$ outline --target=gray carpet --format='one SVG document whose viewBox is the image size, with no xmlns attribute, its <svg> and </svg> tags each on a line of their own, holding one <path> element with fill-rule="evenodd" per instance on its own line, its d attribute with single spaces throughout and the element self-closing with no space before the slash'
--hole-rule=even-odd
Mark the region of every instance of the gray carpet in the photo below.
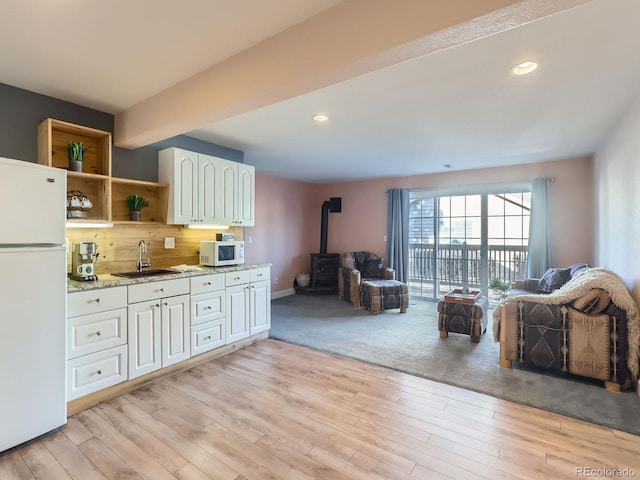
<svg viewBox="0 0 640 480">
<path fill-rule="evenodd" d="M 276 339 L 358 359 L 411 374 L 572 417 L 635 434 L 640 436 L 640 399 L 635 392 L 614 393 L 604 390 L 603 383 L 575 376 L 528 370 L 524 368 L 502 369 L 499 365 L 499 344 L 494 342 L 491 335 L 491 318 L 488 330 L 478 344 L 471 343 L 469 336 L 451 333 L 447 339 L 440 339 L 437 327 L 436 303 L 412 299 L 407 314 L 400 314 L 398 310 L 390 310 L 375 316 L 362 309 L 356 309 L 336 296 L 317 296 L 293 295 L 272 301 L 272 325 L 269 337 Z"/>
</svg>

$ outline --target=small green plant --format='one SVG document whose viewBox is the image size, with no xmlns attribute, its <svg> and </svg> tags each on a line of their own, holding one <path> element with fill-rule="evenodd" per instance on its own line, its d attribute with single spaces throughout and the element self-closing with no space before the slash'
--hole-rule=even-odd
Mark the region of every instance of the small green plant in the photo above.
<svg viewBox="0 0 640 480">
<path fill-rule="evenodd" d="M 511 287 L 510 283 L 504 282 L 500 278 L 495 278 L 491 279 L 489 286 L 492 290 L 493 289 L 500 300 L 504 299 L 508 296 L 508 292 Z"/>
<path fill-rule="evenodd" d="M 82 142 L 78 142 L 70 141 L 67 146 L 67 149 L 70 161 L 77 161 L 81 162 L 84 160 L 86 152 L 86 147 Z"/>
<path fill-rule="evenodd" d="M 141 211 L 141 209 L 149 205 L 148 201 L 143 197 L 139 195 L 128 195 L 127 200 L 128 204 L 131 211 Z"/>
</svg>

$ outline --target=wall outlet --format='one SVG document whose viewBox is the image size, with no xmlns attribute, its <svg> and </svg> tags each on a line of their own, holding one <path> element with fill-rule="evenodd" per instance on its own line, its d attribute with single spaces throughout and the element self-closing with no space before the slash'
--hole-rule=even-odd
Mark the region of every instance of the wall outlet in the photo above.
<svg viewBox="0 0 640 480">
<path fill-rule="evenodd" d="M 175 247 L 175 238 L 171 237 L 168 237 L 164 239 L 164 248 L 167 249 L 174 249 Z"/>
</svg>

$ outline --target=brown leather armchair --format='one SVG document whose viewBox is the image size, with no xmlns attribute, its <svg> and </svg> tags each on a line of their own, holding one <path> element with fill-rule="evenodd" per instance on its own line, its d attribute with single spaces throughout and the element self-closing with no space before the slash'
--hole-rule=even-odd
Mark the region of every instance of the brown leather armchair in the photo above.
<svg viewBox="0 0 640 480">
<path fill-rule="evenodd" d="M 340 256 L 339 279 L 339 297 L 353 304 L 354 307 L 359 307 L 361 300 L 360 284 L 362 280 L 375 279 L 395 280 L 395 269 L 383 266 L 383 259 L 374 253 L 366 251 L 361 251 L 357 252 L 345 252 Z"/>
</svg>

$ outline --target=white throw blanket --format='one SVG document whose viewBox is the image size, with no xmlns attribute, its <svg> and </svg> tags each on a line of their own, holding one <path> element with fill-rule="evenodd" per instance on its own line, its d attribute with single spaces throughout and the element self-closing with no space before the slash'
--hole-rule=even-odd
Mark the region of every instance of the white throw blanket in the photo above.
<svg viewBox="0 0 640 480">
<path fill-rule="evenodd" d="M 614 304 L 626 312 L 627 318 L 628 342 L 629 350 L 627 364 L 634 380 L 637 381 L 640 368 L 640 313 L 637 306 L 623 280 L 611 270 L 600 268 L 589 268 L 580 272 L 562 287 L 549 294 L 532 294 L 506 298 L 494 309 L 493 314 L 494 319 L 493 326 L 494 341 L 499 342 L 500 334 L 500 324 L 501 306 L 509 302 L 528 301 L 553 305 L 570 303 L 580 298 L 593 289 L 597 288 L 606 291 Z"/>
</svg>

